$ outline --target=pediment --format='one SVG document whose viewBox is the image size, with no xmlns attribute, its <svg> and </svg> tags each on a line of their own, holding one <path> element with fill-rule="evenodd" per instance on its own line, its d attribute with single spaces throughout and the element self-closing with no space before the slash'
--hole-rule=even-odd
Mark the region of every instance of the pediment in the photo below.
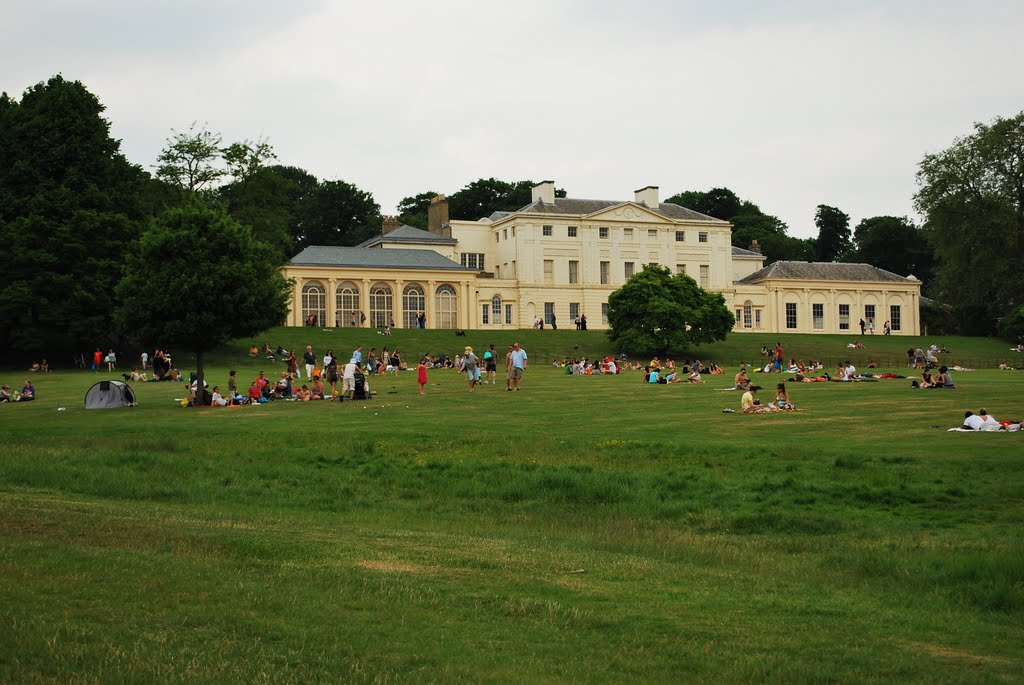
<svg viewBox="0 0 1024 685">
<path fill-rule="evenodd" d="M 584 217 L 591 221 L 612 221 L 629 222 L 672 223 L 671 219 L 652 211 L 643 205 L 632 202 L 626 202 L 600 210 Z"/>
</svg>

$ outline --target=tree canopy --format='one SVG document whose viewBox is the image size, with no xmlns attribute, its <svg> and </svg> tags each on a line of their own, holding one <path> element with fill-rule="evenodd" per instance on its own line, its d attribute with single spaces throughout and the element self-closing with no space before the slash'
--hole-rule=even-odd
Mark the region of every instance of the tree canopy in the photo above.
<svg viewBox="0 0 1024 685">
<path fill-rule="evenodd" d="M 253 336 L 267 328 L 281 324 L 287 314 L 291 288 L 279 271 L 271 247 L 254 240 L 250 229 L 240 224 L 221 210 L 191 205 L 168 211 L 154 220 L 125 259 L 124 275 L 116 289 L 121 303 L 114 316 L 121 330 L 143 344 L 182 348 L 196 354 L 198 372 L 202 374 L 202 354 L 235 338 Z"/>
<path fill-rule="evenodd" d="M 961 321 L 962 331 L 967 334 L 990 334 L 996 331 L 996 322 L 1024 303 L 1024 279 L 1020 279 L 1019 256 L 1024 245 L 1024 111 L 1012 118 L 996 118 L 992 124 L 977 123 L 973 134 L 955 140 L 947 150 L 925 156 L 918 168 L 916 206 L 925 218 L 924 228 L 941 263 L 937 271 L 937 296 L 955 307 Z"/>
<path fill-rule="evenodd" d="M 856 227 L 853 234 L 853 246 L 848 261 L 867 263 L 903 276 L 912 275 L 927 283 L 931 278 L 934 259 L 934 253 L 923 232 L 907 217 L 878 216 L 864 219 Z"/>
<path fill-rule="evenodd" d="M 673 274 L 665 267 L 657 265 L 645 265 L 643 269 L 609 296 L 609 339 L 622 350 L 666 353 L 670 350 L 684 350 L 691 346 L 725 339 L 735 321 L 721 294 L 705 291 L 690 277 L 684 273 Z"/>
<path fill-rule="evenodd" d="M 727 188 L 714 188 L 708 191 L 686 191 L 670 197 L 665 202 L 673 203 L 733 224 L 731 242 L 733 246 L 749 249 L 757 242 L 757 248 L 766 258 L 766 263 L 782 260 L 796 260 L 805 261 L 814 259 L 814 241 L 787 236 L 788 226 L 778 218 L 765 213 L 754 203 L 740 199 L 733 191 Z"/>
<path fill-rule="evenodd" d="M 149 184 L 144 170 L 123 158 L 118 141 L 111 137 L 101 102 L 80 83 L 55 76 L 26 90 L 20 102 L 0 94 L 0 242 L 11 257 L 4 265 L 4 278 L 0 286 L 0 348 L 46 354 L 106 342 L 112 331 L 111 317 L 115 304 L 114 293 L 125 249 L 147 220 L 144 194 Z"/>
<path fill-rule="evenodd" d="M 818 229 L 818 234 L 815 244 L 816 257 L 818 261 L 827 262 L 839 261 L 847 255 L 851 245 L 851 236 L 849 226 L 849 216 L 837 208 L 826 205 L 818 205 L 815 216 L 815 224 Z"/>
</svg>

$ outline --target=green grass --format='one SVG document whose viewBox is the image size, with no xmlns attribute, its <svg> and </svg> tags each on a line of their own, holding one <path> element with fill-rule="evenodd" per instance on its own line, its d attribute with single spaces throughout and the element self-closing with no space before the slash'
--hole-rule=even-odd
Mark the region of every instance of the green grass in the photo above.
<svg viewBox="0 0 1024 685">
<path fill-rule="evenodd" d="M 417 395 L 413 373 L 375 381 L 379 396 L 367 403 L 279 403 L 236 409 L 181 409 L 182 383 L 138 384 L 139 408 L 86 412 L 80 398 L 100 374 L 70 370 L 35 378 L 40 400 L 0 410 L 0 682 L 646 682 L 1021 682 L 1024 678 L 1024 544 L 1021 533 L 1024 493 L 1021 434 L 948 434 L 966 410 L 986 406 L 997 418 L 1020 417 L 1021 372 L 985 369 L 957 374 L 957 391 L 910 391 L 909 381 L 790 385 L 796 414 L 752 416 L 720 412 L 740 399 L 720 376 L 701 386 L 646 386 L 636 372 L 618 377 L 569 377 L 539 362 L 578 346 L 587 354 L 611 352 L 601 332 L 517 332 L 534 361 L 518 394 L 484 385 L 471 395 L 457 372 L 432 370 L 426 397 Z M 270 343 L 348 353 L 356 341 L 381 346 L 372 332 L 279 329 L 267 336 Z M 211 355 L 210 382 L 223 384 L 229 366 L 246 382 L 269 362 L 248 359 L 241 341 Z M 415 354 L 467 344 L 440 331 L 400 331 L 387 341 Z M 943 339 L 944 344 L 991 365 L 1007 346 L 994 341 Z M 783 337 L 794 356 L 826 356 L 843 338 Z M 721 361 L 760 349 L 761 339 L 733 335 L 713 356 Z M 468 345 L 504 348 L 514 336 L 469 332 Z M 7 372 L 3 381 L 18 386 L 23 377 Z"/>
</svg>

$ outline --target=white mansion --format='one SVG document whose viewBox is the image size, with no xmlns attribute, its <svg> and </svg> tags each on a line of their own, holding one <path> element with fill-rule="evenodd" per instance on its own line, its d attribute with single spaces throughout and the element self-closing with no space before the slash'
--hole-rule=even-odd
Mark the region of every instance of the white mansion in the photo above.
<svg viewBox="0 0 1024 685">
<path fill-rule="evenodd" d="M 514 212 L 498 212 L 477 221 L 448 220 L 447 201 L 439 195 L 429 207 L 429 231 L 401 225 L 391 216 L 384 221 L 382 234 L 354 247 L 307 247 L 282 269 L 296 284 L 288 325 L 357 326 L 382 327 L 391 321 L 399 327 L 415 327 L 422 312 L 428 328 L 510 329 L 531 327 L 537 317 L 566 328 L 579 316 L 586 315 L 589 328 L 607 328 L 608 296 L 645 265 L 655 263 L 692 276 L 702 288 L 721 292 L 736 315 L 735 331 L 814 333 L 858 332 L 860 318 L 880 333 L 887 320 L 894 335 L 919 335 L 920 281 L 863 264 L 777 262 L 765 267 L 763 254 L 731 246 L 731 224 L 673 204 L 660 202 L 656 186 L 636 190 L 632 202 L 556 198 L 554 181 L 544 181 L 534 186 L 532 203 Z"/>
</svg>

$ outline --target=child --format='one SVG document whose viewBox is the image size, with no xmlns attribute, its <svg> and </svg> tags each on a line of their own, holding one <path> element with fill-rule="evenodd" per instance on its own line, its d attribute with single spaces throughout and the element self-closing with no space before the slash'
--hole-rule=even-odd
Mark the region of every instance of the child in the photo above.
<svg viewBox="0 0 1024 685">
<path fill-rule="evenodd" d="M 417 380 L 419 388 L 419 392 L 421 395 L 425 395 L 425 389 L 427 382 L 427 368 L 425 362 L 425 357 L 420 360 L 417 370 Z"/>
</svg>

